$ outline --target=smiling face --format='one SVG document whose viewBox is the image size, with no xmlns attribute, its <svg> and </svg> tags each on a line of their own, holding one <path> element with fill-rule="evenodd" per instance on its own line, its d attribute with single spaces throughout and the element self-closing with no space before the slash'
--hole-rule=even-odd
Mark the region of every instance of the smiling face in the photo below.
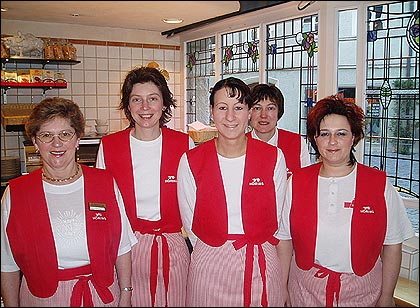
<svg viewBox="0 0 420 308">
<path fill-rule="evenodd" d="M 350 153 L 352 149 L 354 138 L 349 121 L 345 116 L 336 114 L 328 114 L 320 123 L 320 135 L 315 137 L 316 144 L 322 159 L 323 163 L 332 166 L 341 166 L 348 165 L 350 158 Z"/>
<path fill-rule="evenodd" d="M 268 99 L 263 99 L 254 105 L 251 109 L 251 116 L 250 123 L 258 137 L 264 141 L 268 141 L 274 135 L 277 124 L 278 116 L 278 108 L 277 104 Z"/>
<path fill-rule="evenodd" d="M 247 104 L 239 102 L 237 96 L 230 97 L 229 92 L 226 88 L 222 88 L 216 92 L 214 96 L 214 105 L 211 109 L 211 113 L 216 127 L 218 130 L 218 137 L 224 139 L 237 139 L 243 137 L 247 127 L 250 114 Z"/>
<path fill-rule="evenodd" d="M 142 130 L 143 129 L 160 132 L 159 121 L 162 115 L 164 105 L 163 104 L 163 99 L 162 94 L 158 87 L 152 82 L 148 82 L 144 83 L 138 83 L 134 84 L 131 93 L 129 100 L 129 108 L 131 115 L 134 120 L 136 129 Z"/>
<path fill-rule="evenodd" d="M 75 157 L 76 151 L 80 140 L 75 133 L 69 141 L 62 141 L 57 135 L 62 132 L 74 133 L 75 131 L 70 124 L 70 120 L 61 117 L 57 117 L 48 121 L 41 125 L 37 136 L 48 133 L 49 134 L 56 135 L 50 143 L 44 143 L 37 137 L 33 137 L 32 141 L 36 148 L 38 149 L 43 161 L 44 167 L 48 169 L 49 173 L 53 175 L 57 172 L 62 173 L 66 173 L 68 170 L 71 174 L 75 169 L 76 162 Z"/>
</svg>

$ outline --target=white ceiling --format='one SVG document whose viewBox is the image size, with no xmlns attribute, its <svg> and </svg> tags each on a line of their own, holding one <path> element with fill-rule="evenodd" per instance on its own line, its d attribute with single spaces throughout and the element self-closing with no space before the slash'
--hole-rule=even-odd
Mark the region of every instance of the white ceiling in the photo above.
<svg viewBox="0 0 420 308">
<path fill-rule="evenodd" d="M 240 10 L 240 1 L 1 1 L 1 8 L 8 8 L 8 12 L 1 12 L 1 19 L 18 20 L 53 23 L 77 24 L 82 25 L 143 30 L 163 32 L 205 20 L 232 13 Z M 180 24 L 166 24 L 161 20 L 165 18 L 179 18 L 185 21 Z M 70 15 L 77 12 L 80 16 L 76 18 Z"/>
</svg>

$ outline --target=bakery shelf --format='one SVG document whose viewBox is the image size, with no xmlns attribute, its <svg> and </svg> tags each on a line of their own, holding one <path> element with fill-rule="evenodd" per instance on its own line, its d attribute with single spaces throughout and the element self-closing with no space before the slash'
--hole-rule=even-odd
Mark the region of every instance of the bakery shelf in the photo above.
<svg viewBox="0 0 420 308">
<path fill-rule="evenodd" d="M 47 64 L 57 64 L 70 65 L 74 65 L 79 63 L 82 61 L 74 60 L 57 60 L 53 59 L 33 58 L 26 58 L 15 57 L 11 58 L 1 58 L 2 63 L 3 65 L 7 63 L 12 63 L 19 64 L 17 63 L 37 64 L 41 64 L 44 66 Z"/>
<path fill-rule="evenodd" d="M 1 81 L 1 87 L 10 89 L 11 88 L 40 88 L 44 89 L 61 88 L 67 88 L 67 83 L 63 82 L 58 82 L 60 83 L 55 82 L 43 83 L 44 82 L 30 83 L 25 83 L 11 82 Z"/>
</svg>

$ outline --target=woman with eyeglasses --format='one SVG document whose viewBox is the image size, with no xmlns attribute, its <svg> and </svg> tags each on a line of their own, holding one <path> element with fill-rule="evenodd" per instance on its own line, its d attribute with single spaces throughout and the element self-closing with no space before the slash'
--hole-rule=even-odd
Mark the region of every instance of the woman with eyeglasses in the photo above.
<svg viewBox="0 0 420 308">
<path fill-rule="evenodd" d="M 370 167 L 357 162 L 353 149 L 364 136 L 364 114 L 362 109 L 353 102 L 336 96 L 331 96 L 318 101 L 308 114 L 307 121 L 307 136 L 320 162 L 295 171 L 289 179 L 279 235 L 282 265 L 290 262 L 288 286 L 290 300 L 289 307 L 390 307 L 395 306 L 393 295 L 400 269 L 402 253 L 402 242 L 414 235 L 401 197 L 388 179 L 385 172 Z"/>
<path fill-rule="evenodd" d="M 131 306 L 131 248 L 137 241 L 128 221 L 119 189 L 114 179 L 109 172 L 78 164 L 75 156 L 85 125 L 85 120 L 77 104 L 67 99 L 54 97 L 44 99 L 33 110 L 25 126 L 26 132 L 39 152 L 44 165 L 39 169 L 10 181 L 3 195 L 1 206 L 1 292 L 5 306 L 99 306 Z"/>
</svg>

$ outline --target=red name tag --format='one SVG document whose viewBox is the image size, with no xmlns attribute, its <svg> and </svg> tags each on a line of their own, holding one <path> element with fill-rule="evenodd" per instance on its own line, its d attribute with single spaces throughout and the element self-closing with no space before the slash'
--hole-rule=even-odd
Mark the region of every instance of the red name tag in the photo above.
<svg viewBox="0 0 420 308">
<path fill-rule="evenodd" d="M 353 202 L 344 202 L 344 208 L 353 208 L 354 206 Z"/>
</svg>

